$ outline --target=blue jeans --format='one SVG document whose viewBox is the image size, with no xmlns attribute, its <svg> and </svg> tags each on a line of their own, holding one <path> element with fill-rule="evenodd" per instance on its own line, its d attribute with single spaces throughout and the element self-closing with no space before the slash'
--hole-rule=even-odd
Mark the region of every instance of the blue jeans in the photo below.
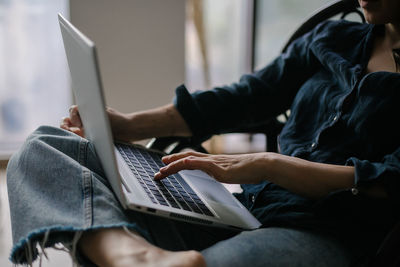
<svg viewBox="0 0 400 267">
<path fill-rule="evenodd" d="M 96 156 L 92 144 L 85 139 L 61 129 L 45 126 L 38 129 L 28 138 L 23 146 L 11 159 L 7 168 L 7 181 L 11 214 L 13 241 L 14 245 L 10 258 L 14 263 L 30 263 L 43 253 L 45 247 L 53 247 L 60 242 L 75 260 L 86 266 L 91 265 L 76 249 L 76 245 L 82 232 L 103 228 L 123 227 L 134 230 L 150 242 L 162 248 L 175 251 L 194 249 L 200 251 L 204 256 L 208 266 L 302 266 L 349 266 L 354 259 L 354 255 L 333 237 L 310 231 L 277 227 L 238 232 L 176 221 L 132 211 L 123 210 L 113 193 Z"/>
</svg>

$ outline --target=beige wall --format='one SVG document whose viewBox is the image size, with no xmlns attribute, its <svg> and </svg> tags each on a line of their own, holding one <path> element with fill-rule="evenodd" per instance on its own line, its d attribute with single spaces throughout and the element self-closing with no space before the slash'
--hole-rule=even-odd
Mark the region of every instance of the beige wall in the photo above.
<svg viewBox="0 0 400 267">
<path fill-rule="evenodd" d="M 158 106 L 171 102 L 175 87 L 184 82 L 184 33 L 185 11 L 185 0 L 70 0 L 70 20 L 97 44 L 100 66 L 107 105 L 125 112 L 135 111 Z"/>
</svg>

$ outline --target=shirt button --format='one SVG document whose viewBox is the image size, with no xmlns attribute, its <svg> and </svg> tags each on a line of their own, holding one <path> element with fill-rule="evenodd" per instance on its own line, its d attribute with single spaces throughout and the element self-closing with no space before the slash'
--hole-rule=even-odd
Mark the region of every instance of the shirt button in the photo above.
<svg viewBox="0 0 400 267">
<path fill-rule="evenodd" d="M 252 203 L 256 202 L 255 201 L 255 195 L 252 195 L 251 198 Z"/>
<path fill-rule="evenodd" d="M 333 117 L 333 121 L 336 122 L 338 120 L 338 116 L 337 115 Z"/>
<path fill-rule="evenodd" d="M 311 144 L 311 148 L 313 148 L 317 145 L 316 144 L 315 142 Z"/>
<path fill-rule="evenodd" d="M 354 195 L 358 195 L 359 192 L 357 188 L 351 188 L 351 193 Z"/>
</svg>

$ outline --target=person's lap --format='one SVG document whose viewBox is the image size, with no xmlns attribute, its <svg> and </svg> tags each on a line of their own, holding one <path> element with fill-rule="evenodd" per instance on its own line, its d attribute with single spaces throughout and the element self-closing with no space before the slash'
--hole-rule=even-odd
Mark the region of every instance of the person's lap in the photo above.
<svg viewBox="0 0 400 267">
<path fill-rule="evenodd" d="M 72 233 L 101 228 L 120 227 L 127 227 L 140 234 L 150 242 L 162 248 L 174 251 L 194 249 L 200 251 L 204 255 L 208 266 L 246 266 L 250 263 L 254 266 L 347 266 L 352 259 L 340 243 L 329 237 L 307 231 L 282 228 L 264 228 L 251 231 L 235 232 L 228 230 L 176 221 L 132 211 L 123 210 L 110 188 L 92 146 L 87 140 L 60 129 L 49 127 L 42 127 L 29 137 L 23 148 L 10 161 L 8 169 L 8 182 L 13 234 L 15 245 L 13 258 L 17 263 L 29 260 L 26 251 L 32 252 L 32 248 L 26 250 L 27 246 L 42 242 L 46 237 L 44 247 L 51 246 L 58 242 L 71 244 L 73 237 Z"/>
<path fill-rule="evenodd" d="M 172 250 L 186 250 L 193 249 L 201 251 L 207 263 L 207 266 L 328 266 L 350 266 L 352 261 L 352 257 L 343 247 L 339 242 L 330 237 L 308 231 L 275 227 L 263 228 L 235 233 L 229 230 L 218 229 L 210 227 L 206 227 L 159 218 L 153 218 L 153 223 L 149 224 L 151 235 L 157 236 L 153 243 L 165 249 Z"/>
</svg>

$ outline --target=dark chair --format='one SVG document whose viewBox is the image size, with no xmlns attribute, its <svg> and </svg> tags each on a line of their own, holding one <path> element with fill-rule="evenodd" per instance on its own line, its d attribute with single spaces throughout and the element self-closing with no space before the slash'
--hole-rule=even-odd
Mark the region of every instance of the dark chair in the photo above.
<svg viewBox="0 0 400 267">
<path fill-rule="evenodd" d="M 312 29 L 321 22 L 336 17 L 343 19 L 351 13 L 359 15 L 361 22 L 366 23 L 362 12 L 358 9 L 359 5 L 357 0 L 335 0 L 326 6 L 316 11 L 307 19 L 300 26 L 292 35 L 284 46 L 282 52 L 286 50 L 290 43 Z M 381 244 L 376 254 L 371 256 L 367 265 L 369 267 L 396 266 L 400 266 L 400 222 L 398 222 L 391 230 Z M 185 148 L 191 148 L 197 151 L 208 152 L 199 143 L 195 143 L 190 138 L 176 137 L 164 137 L 151 140 L 147 147 L 164 151 L 167 153 L 173 153 L 178 152 Z M 239 133 L 250 133 L 248 134 L 263 133 L 266 137 L 266 151 L 277 152 L 277 138 L 285 122 L 276 118 L 263 125 L 250 129 L 237 129 L 232 132 Z M 254 0 L 253 20 L 256 21 L 257 11 L 257 0 Z M 253 48 L 252 63 L 254 70 L 254 50 Z M 287 119 L 287 112 L 281 115 Z M 253 23 L 253 33 L 255 33 L 255 23 Z M 254 38 L 253 43 L 254 46 Z"/>
</svg>

